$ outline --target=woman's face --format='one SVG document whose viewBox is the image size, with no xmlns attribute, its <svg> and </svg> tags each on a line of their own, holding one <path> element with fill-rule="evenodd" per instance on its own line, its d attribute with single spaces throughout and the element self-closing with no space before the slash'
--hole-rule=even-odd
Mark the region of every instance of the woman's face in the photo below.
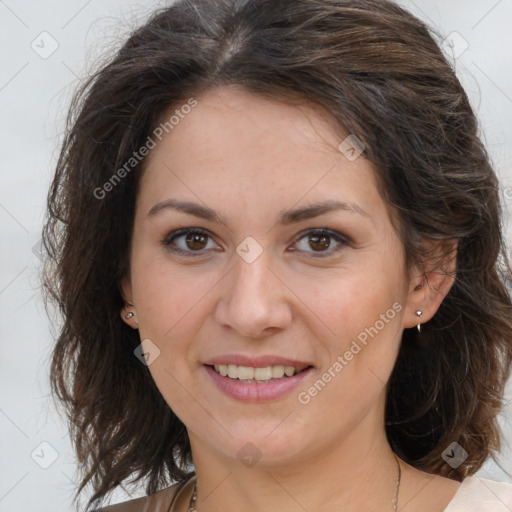
<svg viewBox="0 0 512 512">
<path fill-rule="evenodd" d="M 178 120 L 151 151 L 138 195 L 131 256 L 131 276 L 122 283 L 125 297 L 134 302 L 140 337 L 150 358 L 149 369 L 165 400 L 187 427 L 194 452 L 199 445 L 229 459 L 249 455 L 271 464 L 330 451 L 357 431 L 362 440 L 383 431 L 385 388 L 397 355 L 402 329 L 418 324 L 410 299 L 412 287 L 405 270 L 403 247 L 392 226 L 384 201 L 379 194 L 371 164 L 363 157 L 337 148 L 345 138 L 325 112 L 263 99 L 231 87 L 216 89 L 196 98 L 197 105 L 182 110 Z M 230 365 L 228 377 L 216 372 L 214 365 Z M 189 203 L 188 212 L 171 207 L 170 203 Z M 310 208 L 321 203 L 339 206 L 332 208 Z M 284 373 L 293 371 L 305 370 L 291 377 Z"/>
</svg>

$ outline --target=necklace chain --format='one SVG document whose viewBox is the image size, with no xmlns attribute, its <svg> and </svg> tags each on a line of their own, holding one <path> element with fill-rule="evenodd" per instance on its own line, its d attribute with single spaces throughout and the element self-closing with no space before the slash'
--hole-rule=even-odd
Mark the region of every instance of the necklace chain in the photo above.
<svg viewBox="0 0 512 512">
<path fill-rule="evenodd" d="M 398 458 L 394 454 L 398 469 L 396 488 L 395 496 L 392 502 L 393 504 L 393 512 L 397 512 L 398 508 L 398 502 L 399 492 L 401 480 L 401 467 Z M 197 497 L 197 478 L 194 485 L 193 495 L 192 495 L 189 504 L 188 512 L 197 512 L 195 508 Z"/>
<path fill-rule="evenodd" d="M 401 480 L 401 467 L 398 459 L 396 455 L 394 454 L 393 454 L 397 463 L 398 469 L 397 481 L 396 488 L 396 492 L 395 497 L 393 501 L 393 512 L 397 512 L 398 508 L 398 502 L 399 492 Z"/>
<path fill-rule="evenodd" d="M 190 500 L 189 507 L 187 512 L 196 512 L 195 507 L 197 496 L 197 479 L 196 479 L 192 496 Z"/>
</svg>

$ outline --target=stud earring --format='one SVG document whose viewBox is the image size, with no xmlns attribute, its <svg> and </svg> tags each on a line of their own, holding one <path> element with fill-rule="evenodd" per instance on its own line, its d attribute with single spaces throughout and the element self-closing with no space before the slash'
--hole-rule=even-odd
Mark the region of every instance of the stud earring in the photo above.
<svg viewBox="0 0 512 512">
<path fill-rule="evenodd" d="M 134 316 L 136 315 L 132 312 L 131 312 L 126 315 L 125 316 L 126 319 L 129 319 L 133 317 Z"/>
<path fill-rule="evenodd" d="M 420 319 L 422 315 L 422 311 L 418 310 L 415 313 Z M 419 332 L 421 332 L 421 324 L 420 322 L 417 326 L 418 333 Z"/>
</svg>

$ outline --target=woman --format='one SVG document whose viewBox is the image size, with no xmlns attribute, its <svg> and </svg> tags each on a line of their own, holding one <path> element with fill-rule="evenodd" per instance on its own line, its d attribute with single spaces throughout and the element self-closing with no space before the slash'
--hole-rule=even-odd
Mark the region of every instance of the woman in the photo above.
<svg viewBox="0 0 512 512">
<path fill-rule="evenodd" d="M 512 305 L 504 283 L 510 272 L 501 232 L 498 181 L 477 133 L 477 121 L 459 81 L 425 25 L 394 3 L 380 0 L 286 0 L 280 1 L 188 0 L 157 11 L 77 94 L 51 191 L 44 237 L 50 257 L 46 274 L 46 293 L 58 303 L 65 319 L 54 351 L 51 378 L 56 395 L 67 405 L 72 435 L 83 474 L 79 490 L 94 488 L 88 508 L 101 506 L 106 496 L 121 483 L 145 481 L 148 496 L 103 510 L 197 510 L 378 511 L 454 512 L 461 510 L 503 511 L 512 509 L 512 485 L 471 476 L 501 447 L 497 419 L 512 361 Z"/>
</svg>

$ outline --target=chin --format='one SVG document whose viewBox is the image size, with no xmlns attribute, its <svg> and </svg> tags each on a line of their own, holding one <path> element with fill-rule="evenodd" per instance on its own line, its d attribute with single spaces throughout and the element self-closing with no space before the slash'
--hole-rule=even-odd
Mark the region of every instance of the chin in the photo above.
<svg viewBox="0 0 512 512">
<path fill-rule="evenodd" d="M 276 427 L 282 419 L 260 429 L 249 428 L 245 425 L 237 429 L 229 429 L 233 437 L 228 440 L 224 439 L 224 445 L 214 441 L 216 448 L 230 458 L 237 459 L 248 467 L 253 465 L 275 467 L 280 465 L 293 463 L 295 459 L 303 458 L 299 455 L 304 452 L 306 436 L 301 434 L 296 428 L 292 433 L 289 429 L 284 429 L 282 425 Z M 283 431 L 278 432 L 279 428 Z"/>
</svg>

